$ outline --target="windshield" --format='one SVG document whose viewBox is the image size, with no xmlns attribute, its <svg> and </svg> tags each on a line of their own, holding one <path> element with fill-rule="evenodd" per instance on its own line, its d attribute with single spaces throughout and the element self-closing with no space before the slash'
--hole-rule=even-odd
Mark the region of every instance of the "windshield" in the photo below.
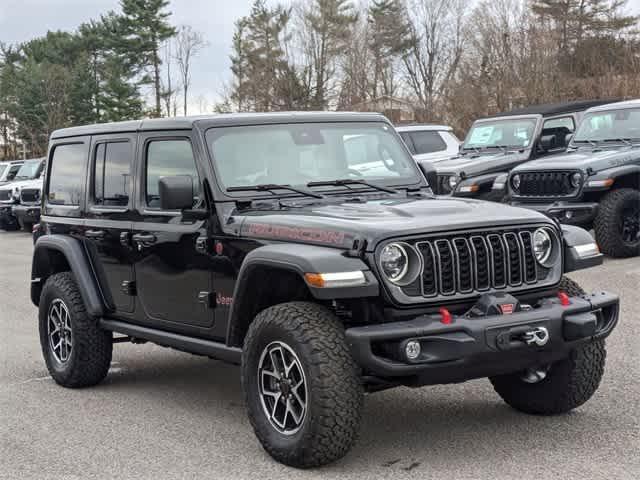
<svg viewBox="0 0 640 480">
<path fill-rule="evenodd" d="M 628 109 L 614 110 L 603 112 L 594 112 L 585 115 L 578 129 L 574 139 L 575 142 L 580 142 L 612 140 L 622 139 L 627 140 L 640 140 L 640 108 Z"/>
<path fill-rule="evenodd" d="M 207 141 L 214 160 L 222 188 L 270 184 L 304 186 L 311 182 L 320 182 L 339 179 L 352 179 L 388 185 L 403 185 L 420 183 L 421 179 L 417 166 L 391 127 L 382 123 L 306 123 L 302 124 L 271 125 L 213 128 L 207 130 Z"/>
<path fill-rule="evenodd" d="M 40 167 L 42 163 L 41 160 L 34 160 L 32 161 L 28 161 L 23 164 L 19 170 L 15 178 L 16 180 L 21 179 L 19 180 L 30 179 L 35 178 L 40 172 Z"/>
<path fill-rule="evenodd" d="M 531 146 L 535 132 L 537 121 L 534 117 L 525 119 L 510 119 L 491 121 L 484 121 L 475 123 L 472 127 L 466 138 L 463 149 L 471 149 L 501 147 L 525 148 Z"/>
<path fill-rule="evenodd" d="M 7 168 L 8 165 L 6 164 L 0 164 L 0 178 L 2 178 L 4 173 Z"/>
</svg>

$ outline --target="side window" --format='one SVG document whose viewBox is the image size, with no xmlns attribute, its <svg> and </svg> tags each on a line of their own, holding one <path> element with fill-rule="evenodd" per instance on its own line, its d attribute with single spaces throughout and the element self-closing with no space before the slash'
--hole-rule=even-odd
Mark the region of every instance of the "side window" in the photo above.
<svg viewBox="0 0 640 480">
<path fill-rule="evenodd" d="M 544 122 L 541 135 L 544 136 L 553 135 L 555 138 L 555 143 L 557 148 L 562 148 L 566 147 L 566 139 L 567 135 L 574 132 L 575 128 L 573 117 L 562 117 L 558 118 L 550 119 Z"/>
<path fill-rule="evenodd" d="M 56 146 L 53 152 L 50 168 L 50 173 L 47 197 L 48 203 L 54 205 L 64 205 L 79 206 L 81 197 L 81 185 L 80 176 L 84 169 L 85 163 L 87 159 L 87 147 L 83 144 L 69 144 Z"/>
<path fill-rule="evenodd" d="M 95 151 L 93 197 L 96 205 L 123 207 L 128 205 L 129 201 L 129 186 L 130 172 L 133 154 L 131 143 L 127 141 L 120 142 L 99 143 Z"/>
<path fill-rule="evenodd" d="M 416 154 L 423 154 L 447 150 L 446 149 L 446 144 L 440 136 L 438 132 L 434 131 L 418 131 L 409 133 L 415 147 Z"/>
<path fill-rule="evenodd" d="M 162 177 L 169 176 L 187 175 L 191 177 L 194 185 L 194 205 L 198 203 L 199 181 L 195 160 L 190 141 L 186 140 L 155 140 L 148 143 L 146 154 L 146 177 L 145 182 L 146 186 L 145 193 L 146 203 L 149 208 L 160 208 L 158 182 Z"/>
</svg>

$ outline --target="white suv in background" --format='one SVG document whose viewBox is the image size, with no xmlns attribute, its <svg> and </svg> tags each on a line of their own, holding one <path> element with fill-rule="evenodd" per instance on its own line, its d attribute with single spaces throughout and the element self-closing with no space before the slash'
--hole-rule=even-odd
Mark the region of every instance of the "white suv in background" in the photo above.
<svg viewBox="0 0 640 480">
<path fill-rule="evenodd" d="M 458 154 L 459 150 L 460 141 L 453 132 L 452 128 L 448 126 L 424 124 L 397 126 L 396 129 L 408 147 L 413 156 L 416 161 L 427 161 L 434 162 L 452 157 Z"/>
</svg>

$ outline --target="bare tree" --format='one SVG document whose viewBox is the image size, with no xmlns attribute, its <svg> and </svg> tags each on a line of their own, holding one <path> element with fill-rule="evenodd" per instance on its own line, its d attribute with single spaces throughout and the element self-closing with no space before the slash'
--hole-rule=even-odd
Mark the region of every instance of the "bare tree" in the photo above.
<svg viewBox="0 0 640 480">
<path fill-rule="evenodd" d="M 202 34 L 191 27 L 187 25 L 182 25 L 178 30 L 175 40 L 175 58 L 180 72 L 183 92 L 183 112 L 185 116 L 187 115 L 188 103 L 188 92 L 191 85 L 191 68 L 194 57 L 208 45 Z"/>
</svg>

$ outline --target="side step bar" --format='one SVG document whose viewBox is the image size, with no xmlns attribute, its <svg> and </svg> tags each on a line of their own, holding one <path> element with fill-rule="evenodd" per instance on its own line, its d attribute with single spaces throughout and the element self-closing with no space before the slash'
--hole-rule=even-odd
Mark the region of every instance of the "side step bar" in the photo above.
<svg viewBox="0 0 640 480">
<path fill-rule="evenodd" d="M 239 365 L 241 361 L 241 349 L 236 347 L 229 347 L 222 343 L 183 335 L 108 319 L 101 318 L 99 322 L 100 327 L 106 330 L 123 334 L 132 337 L 147 340 L 162 346 L 174 348 L 186 352 L 207 356 L 230 363 Z"/>
</svg>

